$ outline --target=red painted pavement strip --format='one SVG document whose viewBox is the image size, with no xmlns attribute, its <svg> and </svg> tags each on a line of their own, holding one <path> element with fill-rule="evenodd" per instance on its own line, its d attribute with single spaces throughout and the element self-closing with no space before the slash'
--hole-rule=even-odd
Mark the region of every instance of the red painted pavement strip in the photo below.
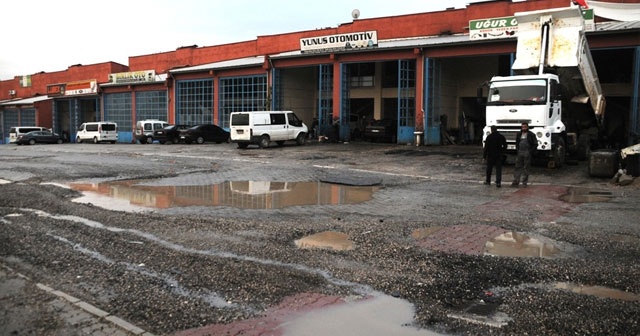
<svg viewBox="0 0 640 336">
<path fill-rule="evenodd" d="M 513 212 L 529 212 L 538 213 L 537 221 L 552 221 L 571 211 L 577 207 L 578 203 L 571 203 L 560 200 L 560 197 L 568 193 L 568 188 L 561 186 L 530 186 L 526 188 L 521 188 L 517 191 L 509 194 L 507 197 L 491 202 L 476 207 L 478 213 L 482 214 L 483 219 L 499 219 L 504 218 L 506 214 Z"/>
<path fill-rule="evenodd" d="M 344 298 L 337 296 L 331 296 L 315 293 L 301 293 L 286 298 L 278 305 L 268 309 L 262 317 L 238 321 L 227 324 L 214 324 L 202 327 L 177 332 L 175 336 L 230 335 L 257 336 L 281 336 L 284 331 L 281 327 L 283 324 L 309 311 L 322 308 L 333 305 L 341 304 L 345 303 Z"/>
<path fill-rule="evenodd" d="M 505 218 L 505 214 L 516 212 L 537 213 L 537 221 L 552 221 L 576 208 L 578 204 L 561 201 L 560 197 L 568 192 L 567 187 L 557 186 L 530 186 L 509 194 L 505 197 L 476 207 L 477 213 L 481 214 L 483 222 Z M 499 227 L 480 224 L 472 224 L 468 225 L 457 225 L 443 228 L 417 241 L 418 245 L 427 249 L 451 253 L 460 253 L 474 255 L 480 255 L 484 253 L 484 248 L 487 241 L 508 231 Z"/>
<path fill-rule="evenodd" d="M 452 253 L 461 253 L 475 255 L 483 254 L 486 241 L 508 231 L 498 227 L 486 225 L 456 225 L 449 227 L 445 227 L 424 238 L 418 240 L 417 244 L 422 247 L 432 250 Z"/>
</svg>

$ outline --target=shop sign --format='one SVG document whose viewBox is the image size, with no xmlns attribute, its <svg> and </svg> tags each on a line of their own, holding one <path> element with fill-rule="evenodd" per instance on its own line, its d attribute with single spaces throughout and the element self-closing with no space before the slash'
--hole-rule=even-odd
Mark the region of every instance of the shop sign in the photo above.
<svg viewBox="0 0 640 336">
<path fill-rule="evenodd" d="M 79 81 L 67 83 L 66 84 L 64 95 L 68 96 L 70 95 L 74 95 L 93 94 L 97 93 L 97 80 L 85 80 L 83 81 Z"/>
<path fill-rule="evenodd" d="M 518 26 L 517 19 L 513 16 L 509 17 L 504 17 L 475 20 L 469 21 L 469 36 L 471 40 L 505 38 L 515 36 L 518 30 Z M 582 9 L 582 15 L 584 19 L 585 31 L 594 31 L 595 27 L 594 14 L 593 9 Z"/>
<path fill-rule="evenodd" d="M 65 93 L 65 84 L 53 84 L 51 85 L 47 85 L 46 90 L 48 96 L 50 97 L 59 96 L 63 96 Z"/>
<path fill-rule="evenodd" d="M 29 87 L 31 87 L 32 83 L 31 82 L 31 75 L 24 75 L 20 77 L 20 86 L 24 88 Z"/>
<path fill-rule="evenodd" d="M 338 50 L 345 50 L 363 48 L 372 48 L 378 46 L 377 31 L 366 31 L 364 32 L 357 32 L 345 34 L 341 34 L 304 38 L 300 39 L 300 48 L 301 52 L 322 52 Z"/>
<path fill-rule="evenodd" d="M 151 82 L 155 81 L 155 77 L 156 75 L 155 70 L 144 70 L 142 71 L 127 72 L 115 73 L 109 74 L 109 83 L 120 84 L 132 83 L 147 82 Z"/>
<path fill-rule="evenodd" d="M 471 40 L 505 38 L 515 36 L 518 27 L 516 18 L 512 16 L 513 17 L 506 17 L 494 18 L 479 20 L 471 20 L 469 23 L 469 35 Z"/>
</svg>

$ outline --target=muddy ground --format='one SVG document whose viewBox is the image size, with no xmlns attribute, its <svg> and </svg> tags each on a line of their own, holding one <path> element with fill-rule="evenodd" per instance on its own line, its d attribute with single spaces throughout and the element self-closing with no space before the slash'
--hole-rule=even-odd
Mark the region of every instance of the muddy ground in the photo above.
<svg viewBox="0 0 640 336">
<path fill-rule="evenodd" d="M 0 145 L 0 217 L 0 261 L 3 267 L 0 301 L 0 334 L 98 334 L 96 329 L 77 329 L 51 305 L 56 298 L 38 290 L 39 283 L 89 303 L 152 334 L 260 334 L 283 335 L 299 334 L 292 321 L 309 311 L 319 311 L 379 298 L 393 298 L 412 305 L 413 312 L 406 324 L 406 334 L 499 335 L 522 334 L 594 334 L 625 335 L 640 334 L 640 268 L 639 181 L 624 187 L 587 175 L 587 161 L 554 170 L 534 166 L 528 188 L 508 188 L 514 166 L 505 167 L 503 188 L 482 185 L 484 169 L 479 146 L 419 147 L 361 143 L 339 144 L 310 144 L 306 145 L 240 150 L 233 145 L 111 145 L 73 144 L 29 146 Z M 295 241 L 325 231 L 344 235 L 348 248 L 299 248 Z M 346 313 L 335 324 L 360 318 Z M 82 194 L 93 196 L 84 203 L 76 202 Z M 514 241 L 501 249 L 499 239 Z M 344 334 L 359 334 L 357 330 L 344 328 Z M 318 330 L 307 331 L 309 335 L 329 334 Z"/>
</svg>

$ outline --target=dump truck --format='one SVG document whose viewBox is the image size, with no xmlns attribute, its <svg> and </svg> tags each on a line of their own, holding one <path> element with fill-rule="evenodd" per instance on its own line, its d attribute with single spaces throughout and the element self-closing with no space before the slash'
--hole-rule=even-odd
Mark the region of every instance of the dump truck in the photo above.
<svg viewBox="0 0 640 336">
<path fill-rule="evenodd" d="M 507 138 L 508 152 L 514 153 L 516 137 L 523 122 L 529 123 L 529 130 L 536 134 L 538 142 L 536 157 L 546 159 L 550 168 L 560 167 L 564 164 L 567 154 L 582 160 L 587 158 L 591 149 L 598 141 L 600 137 L 605 108 L 605 101 L 585 34 L 585 25 L 580 7 L 569 7 L 518 13 L 515 14 L 518 24 L 516 57 L 512 65 L 512 76 L 494 76 L 488 84 L 488 94 L 486 106 L 486 126 L 483 130 L 483 144 L 490 131 L 490 127 L 494 125 Z"/>
</svg>

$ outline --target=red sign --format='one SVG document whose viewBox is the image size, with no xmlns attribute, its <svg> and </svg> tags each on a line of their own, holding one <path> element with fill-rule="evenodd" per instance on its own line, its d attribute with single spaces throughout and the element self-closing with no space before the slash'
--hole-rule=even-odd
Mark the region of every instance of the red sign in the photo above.
<svg viewBox="0 0 640 336">
<path fill-rule="evenodd" d="M 50 96 L 61 96 L 65 94 L 65 84 L 54 84 L 52 85 L 47 85 L 47 95 Z"/>
</svg>

